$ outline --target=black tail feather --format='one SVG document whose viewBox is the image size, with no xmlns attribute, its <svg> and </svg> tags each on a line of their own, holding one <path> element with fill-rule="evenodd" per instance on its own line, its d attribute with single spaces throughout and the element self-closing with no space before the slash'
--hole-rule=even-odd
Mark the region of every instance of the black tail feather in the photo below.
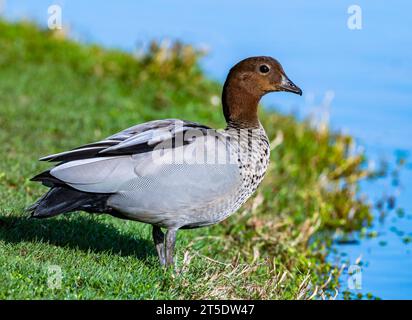
<svg viewBox="0 0 412 320">
<path fill-rule="evenodd" d="M 32 217 L 39 218 L 45 218 L 52 217 L 57 215 L 80 210 L 89 212 L 104 213 L 109 213 L 110 209 L 106 207 L 106 202 L 110 194 L 101 194 L 87 193 L 64 187 L 53 187 L 35 203 L 26 210 L 30 212 Z"/>
<path fill-rule="evenodd" d="M 60 186 L 66 186 L 66 184 L 62 181 L 56 178 L 50 174 L 50 170 L 47 170 L 37 175 L 29 180 L 32 181 L 40 182 L 44 185 L 49 187 Z"/>
</svg>

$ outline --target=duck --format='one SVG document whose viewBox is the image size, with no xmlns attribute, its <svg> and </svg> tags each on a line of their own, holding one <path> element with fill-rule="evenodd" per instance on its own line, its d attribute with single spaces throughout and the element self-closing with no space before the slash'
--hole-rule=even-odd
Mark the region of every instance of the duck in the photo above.
<svg viewBox="0 0 412 320">
<path fill-rule="evenodd" d="M 222 109 L 227 125 L 225 129 L 218 130 L 195 122 L 177 119 L 155 120 L 133 126 L 99 141 L 83 145 L 74 149 L 44 157 L 39 160 L 57 164 L 31 179 L 50 189 L 27 209 L 33 218 L 48 218 L 63 214 L 82 211 L 94 214 L 108 214 L 118 218 L 136 221 L 152 225 L 152 238 L 161 265 L 174 267 L 175 243 L 178 230 L 210 226 L 222 221 L 237 211 L 257 189 L 263 178 L 268 167 L 270 154 L 270 144 L 264 129 L 258 118 L 258 108 L 261 98 L 268 93 L 282 91 L 302 95 L 302 90 L 289 79 L 280 63 L 274 58 L 267 56 L 245 58 L 231 68 L 224 84 L 222 94 Z"/>
</svg>

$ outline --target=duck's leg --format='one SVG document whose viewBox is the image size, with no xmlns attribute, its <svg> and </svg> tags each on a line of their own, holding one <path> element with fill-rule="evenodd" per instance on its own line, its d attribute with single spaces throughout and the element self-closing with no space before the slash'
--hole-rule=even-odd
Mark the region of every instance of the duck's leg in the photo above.
<svg viewBox="0 0 412 320">
<path fill-rule="evenodd" d="M 166 266 L 174 266 L 174 252 L 175 246 L 177 229 L 169 229 L 166 234 L 165 248 L 166 254 Z"/>
<path fill-rule="evenodd" d="M 164 234 L 161 229 L 161 228 L 157 226 L 153 226 L 152 233 L 153 239 L 156 249 L 159 259 L 161 265 L 164 266 L 166 262 L 165 259 L 165 239 Z"/>
</svg>

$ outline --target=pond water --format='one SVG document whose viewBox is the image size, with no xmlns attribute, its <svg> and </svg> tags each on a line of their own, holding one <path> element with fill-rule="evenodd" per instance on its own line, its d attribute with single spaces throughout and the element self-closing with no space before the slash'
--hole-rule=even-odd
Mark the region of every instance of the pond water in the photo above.
<svg viewBox="0 0 412 320">
<path fill-rule="evenodd" d="M 375 296 L 386 299 L 412 299 L 412 235 L 412 165 L 411 161 L 412 141 L 412 21 L 409 16 L 412 9 L 412 3 L 408 1 L 359 0 L 355 2 L 362 10 L 362 30 L 348 29 L 348 9 L 354 2 L 339 0 L 331 1 L 327 0 L 307 1 L 303 0 L 275 1 L 234 1 L 202 0 L 191 3 L 187 1 L 110 1 L 53 1 L 63 7 L 63 23 L 70 26 L 73 35 L 83 41 L 97 42 L 107 46 L 130 50 L 153 39 L 181 39 L 198 47 L 208 48 L 209 54 L 203 61 L 203 68 L 214 78 L 223 81 L 229 67 L 242 58 L 255 55 L 272 55 L 280 60 L 290 78 L 304 90 L 304 98 L 286 94 L 271 94 L 262 101 L 268 107 L 274 106 L 284 112 L 293 112 L 302 117 L 314 114 L 323 121 L 330 121 L 331 127 L 356 136 L 359 148 L 365 148 L 370 159 L 376 163 L 383 159 L 388 161 L 391 173 L 395 168 L 397 159 L 406 159 L 406 163 L 388 178 L 362 183 L 362 190 L 374 204 L 384 198 L 395 199 L 395 209 L 387 210 L 384 219 L 379 208 L 375 210 L 376 218 L 371 229 L 366 233 L 379 236 L 362 238 L 357 233 L 351 241 L 336 245 L 340 256 L 350 264 L 360 257 L 363 262 L 361 289 L 349 289 L 353 294 L 370 292 Z M 9 19 L 31 18 L 46 25 L 48 7 L 52 1 L 0 0 L 3 13 Z M 342 287 L 347 288 L 346 276 L 342 276 Z"/>
</svg>

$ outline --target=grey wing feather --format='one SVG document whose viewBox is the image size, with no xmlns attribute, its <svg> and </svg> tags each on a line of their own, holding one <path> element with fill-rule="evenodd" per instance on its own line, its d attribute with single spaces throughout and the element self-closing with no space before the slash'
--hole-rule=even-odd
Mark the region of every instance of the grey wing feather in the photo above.
<svg viewBox="0 0 412 320">
<path fill-rule="evenodd" d="M 189 130 L 210 130 L 209 127 L 192 122 L 175 119 L 167 119 L 165 120 L 157 120 L 137 125 L 115 134 L 101 141 L 92 143 L 67 151 L 47 156 L 40 159 L 40 161 L 59 162 L 65 162 L 103 156 L 133 154 L 148 152 L 153 150 L 157 144 L 170 140 L 170 148 L 173 144 L 173 140 L 179 133 L 183 133 Z"/>
<path fill-rule="evenodd" d="M 201 217 L 200 213 L 208 213 L 223 212 L 238 196 L 241 179 L 238 165 L 229 163 L 206 163 L 192 164 L 167 162 L 174 150 L 169 149 L 162 155 L 162 159 L 153 160 L 152 153 L 144 153 L 133 156 L 127 156 L 105 157 L 72 161 L 58 166 L 51 170 L 51 175 L 64 182 L 73 188 L 84 192 L 112 194 L 108 201 L 108 205 L 134 219 L 156 224 L 161 224 L 161 220 L 168 219 L 182 225 L 187 225 L 197 221 L 193 216 Z M 209 144 L 200 138 L 193 143 L 194 147 L 202 148 L 206 145 L 219 149 L 223 153 L 227 152 L 225 144 Z M 216 218 L 207 218 L 206 221 L 212 221 Z M 215 137 L 209 137 L 210 141 L 214 141 Z M 189 162 L 193 153 L 189 153 Z M 187 149 L 186 145 L 180 149 Z M 168 222 L 162 225 L 171 225 Z"/>
</svg>

